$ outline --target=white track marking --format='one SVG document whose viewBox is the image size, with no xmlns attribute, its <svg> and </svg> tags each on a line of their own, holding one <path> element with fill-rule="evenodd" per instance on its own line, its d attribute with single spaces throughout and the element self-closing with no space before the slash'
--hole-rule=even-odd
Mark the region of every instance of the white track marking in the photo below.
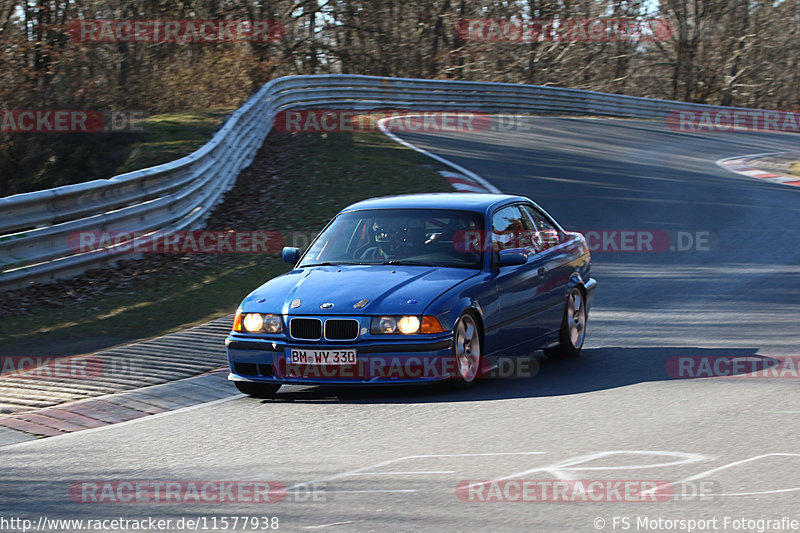
<svg viewBox="0 0 800 533">
<path fill-rule="evenodd" d="M 477 174 L 445 158 L 434 154 L 409 142 L 404 140 L 386 128 L 385 123 L 394 117 L 387 117 L 377 121 L 378 128 L 386 135 L 393 140 L 426 156 L 436 160 L 448 166 L 474 180 L 479 183 L 490 192 L 495 193 L 501 193 L 502 191 Z M 421 115 L 408 115 L 411 116 L 423 116 Z"/>
<path fill-rule="evenodd" d="M 747 492 L 741 493 L 724 493 L 716 495 L 721 497 L 742 496 L 748 496 L 761 495 L 783 493 L 800 491 L 800 487 L 794 487 L 796 488 L 783 489 L 779 489 L 768 491 Z"/>
<path fill-rule="evenodd" d="M 380 475 L 412 475 L 435 474 L 448 474 L 457 472 L 455 471 L 410 471 L 406 472 L 402 471 L 398 471 L 394 472 L 362 472 L 351 474 L 351 476 L 357 476 Z"/>
<path fill-rule="evenodd" d="M 706 471 L 682 480 L 674 484 L 678 484 L 688 482 L 704 478 L 711 474 L 736 466 L 768 457 L 773 457 L 777 456 L 784 457 L 800 457 L 800 454 L 792 453 L 769 453 L 729 463 Z M 723 493 L 719 495 L 723 497 L 728 496 L 744 496 L 770 494 L 782 493 L 800 491 L 800 487 L 795 487 L 784 489 L 777 489 L 769 491 L 762 491 L 738 493 Z"/>
<path fill-rule="evenodd" d="M 341 522 L 338 522 L 313 526 L 307 526 L 302 529 L 311 530 L 321 529 L 334 526 L 345 525 L 360 522 L 358 521 L 345 521 Z"/>
<path fill-rule="evenodd" d="M 703 461 L 712 459 L 711 457 L 695 454 L 678 452 L 635 450 L 621 450 L 619 451 L 607 451 L 569 458 L 553 464 L 545 466 L 514 473 L 500 478 L 470 484 L 470 487 L 477 487 L 495 482 L 519 478 L 523 476 L 538 472 L 544 472 L 560 480 L 575 480 L 573 472 L 588 471 L 619 470 L 625 470 L 647 468 L 657 468 Z M 676 461 L 645 464 L 573 468 L 592 460 L 608 457 L 614 455 L 652 455 L 672 457 L 678 457 Z"/>
<path fill-rule="evenodd" d="M 330 491 L 337 494 L 346 493 L 415 493 L 420 491 L 417 489 L 365 489 L 361 490 L 351 489 L 353 490 L 347 489 L 349 490 L 336 490 Z"/>
<path fill-rule="evenodd" d="M 621 450 L 617 451 L 604 451 L 567 459 L 547 466 L 530 469 L 512 474 L 492 481 L 501 481 L 518 478 L 536 472 L 546 472 L 561 480 L 574 480 L 572 472 L 589 471 L 622 470 L 649 468 L 657 468 L 703 461 L 712 459 L 711 457 L 695 454 L 678 452 L 635 450 Z M 642 464 L 594 467 L 585 467 L 575 468 L 576 465 L 580 465 L 593 460 L 609 457 L 616 455 L 652 455 L 678 458 L 674 461 Z"/>
<path fill-rule="evenodd" d="M 742 171 L 737 171 L 738 173 L 746 175 L 753 177 L 756 177 L 765 174 L 767 174 L 767 172 L 760 170 L 740 170 Z"/>
<path fill-rule="evenodd" d="M 674 486 L 704 478 L 713 473 L 756 460 L 767 457 L 778 456 L 789 456 L 800 457 L 800 454 L 790 453 L 769 453 L 729 463 L 700 473 L 670 484 Z M 773 491 L 769 491 L 746 493 L 722 493 L 717 496 L 740 496 L 749 495 L 768 494 L 773 493 L 798 491 L 800 488 L 790 488 L 788 489 L 778 489 Z M 647 491 L 643 491 L 643 493 L 655 492 L 668 485 L 661 485 Z"/>
<path fill-rule="evenodd" d="M 706 471 L 684 479 L 676 483 L 688 482 L 704 478 L 713 473 L 746 463 L 761 459 L 766 457 L 779 456 L 787 456 L 800 457 L 800 454 L 792 453 L 769 453 L 729 463 Z"/>
</svg>

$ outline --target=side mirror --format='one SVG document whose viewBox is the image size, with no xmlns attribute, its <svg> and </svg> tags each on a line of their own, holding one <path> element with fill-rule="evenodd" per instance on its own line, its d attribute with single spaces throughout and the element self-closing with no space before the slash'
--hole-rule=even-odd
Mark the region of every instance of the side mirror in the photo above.
<svg viewBox="0 0 800 533">
<path fill-rule="evenodd" d="M 297 263 L 301 256 L 301 252 L 299 248 L 293 247 L 284 247 L 282 250 L 282 258 L 284 262 L 288 263 L 293 265 Z"/>
<path fill-rule="evenodd" d="M 500 250 L 498 254 L 500 267 L 509 266 L 521 265 L 526 263 L 528 258 L 527 252 L 522 248 L 512 248 L 508 249 Z"/>
</svg>

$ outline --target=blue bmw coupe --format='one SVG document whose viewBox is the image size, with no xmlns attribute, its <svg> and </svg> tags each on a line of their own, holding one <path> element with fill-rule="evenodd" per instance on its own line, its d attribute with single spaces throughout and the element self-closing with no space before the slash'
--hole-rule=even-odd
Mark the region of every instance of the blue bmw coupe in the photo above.
<svg viewBox="0 0 800 533">
<path fill-rule="evenodd" d="M 245 394 L 261 398 L 274 396 L 282 384 L 406 384 L 451 380 L 456 387 L 466 387 L 494 369 L 500 359 L 542 350 L 549 356 L 576 356 L 583 346 L 588 313 L 596 283 L 590 276 L 590 253 L 582 234 L 564 231 L 546 212 L 526 197 L 495 194 L 446 193 L 408 195 L 369 199 L 349 206 L 332 219 L 303 254 L 298 248 L 283 248 L 283 259 L 295 268 L 261 285 L 245 298 L 237 310 L 231 332 L 226 341 L 231 381 Z"/>
</svg>

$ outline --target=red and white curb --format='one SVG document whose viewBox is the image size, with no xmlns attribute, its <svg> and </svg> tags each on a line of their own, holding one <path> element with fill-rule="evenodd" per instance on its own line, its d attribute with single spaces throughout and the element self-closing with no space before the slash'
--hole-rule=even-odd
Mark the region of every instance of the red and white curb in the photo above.
<svg viewBox="0 0 800 533">
<path fill-rule="evenodd" d="M 766 153 L 749 155 L 723 159 L 716 161 L 717 165 L 732 172 L 753 178 L 789 186 L 800 186 L 800 179 L 796 176 L 791 176 L 777 173 L 756 168 L 750 165 L 750 161 L 767 156 L 780 155 L 786 152 L 780 152 L 776 153 Z"/>
<path fill-rule="evenodd" d="M 0 447 L 13 446 L 20 443 L 38 440 L 42 437 L 54 437 L 63 436 L 74 432 L 91 431 L 140 419 L 180 412 L 189 409 L 243 397 L 227 381 L 228 368 L 222 368 L 203 374 L 183 379 L 66 403 L 33 411 L 0 416 Z"/>
<path fill-rule="evenodd" d="M 487 188 L 464 174 L 448 171 L 440 171 L 439 174 L 443 176 L 453 187 L 458 192 L 487 193 L 491 192 Z"/>
</svg>

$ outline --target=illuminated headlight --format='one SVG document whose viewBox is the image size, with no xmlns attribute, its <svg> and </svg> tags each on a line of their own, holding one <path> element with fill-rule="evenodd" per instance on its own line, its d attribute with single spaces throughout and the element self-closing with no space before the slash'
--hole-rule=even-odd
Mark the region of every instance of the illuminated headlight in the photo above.
<svg viewBox="0 0 800 533">
<path fill-rule="evenodd" d="M 377 335 L 394 334 L 400 334 L 407 335 L 423 333 L 424 334 L 439 333 L 443 332 L 443 328 L 435 317 L 431 316 L 417 317 L 419 316 L 381 316 L 379 317 L 373 317 L 371 321 L 370 332 Z"/>
<path fill-rule="evenodd" d="M 241 323 L 243 327 L 244 331 L 251 333 L 269 333 L 273 334 L 282 333 L 283 327 L 281 317 L 277 315 L 254 313 L 247 313 L 242 315 Z"/>
<path fill-rule="evenodd" d="M 254 313 L 249 313 L 244 315 L 243 320 L 243 325 L 245 330 L 249 332 L 259 332 L 263 330 L 264 322 L 263 318 L 260 314 Z"/>
<path fill-rule="evenodd" d="M 414 334 L 419 332 L 420 324 L 420 320 L 415 316 L 403 316 L 397 323 L 397 327 L 402 334 Z"/>
</svg>

